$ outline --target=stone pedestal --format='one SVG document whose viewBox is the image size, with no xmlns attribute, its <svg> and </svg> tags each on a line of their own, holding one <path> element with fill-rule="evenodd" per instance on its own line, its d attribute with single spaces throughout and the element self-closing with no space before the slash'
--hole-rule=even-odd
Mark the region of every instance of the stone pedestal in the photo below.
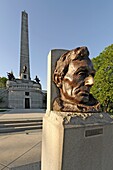
<svg viewBox="0 0 113 170">
<path fill-rule="evenodd" d="M 42 148 L 42 153 L 41 170 L 113 170 L 113 120 L 108 114 L 104 113 L 81 113 L 61 112 L 57 112 L 53 111 L 53 103 L 56 97 L 60 96 L 59 90 L 53 82 L 53 73 L 56 65 L 56 61 L 68 50 L 57 49 L 59 50 L 51 50 L 48 56 L 48 78 L 47 101 L 47 112 L 43 120 Z"/>
<path fill-rule="evenodd" d="M 43 128 L 42 147 L 42 161 L 41 170 L 112 170 L 113 168 L 113 125 L 112 121 L 113 121 L 109 115 L 105 113 L 95 113 L 83 114 L 79 113 L 79 114 L 59 112 L 54 112 L 53 111 L 46 113 L 46 114 L 44 118 Z"/>
</svg>

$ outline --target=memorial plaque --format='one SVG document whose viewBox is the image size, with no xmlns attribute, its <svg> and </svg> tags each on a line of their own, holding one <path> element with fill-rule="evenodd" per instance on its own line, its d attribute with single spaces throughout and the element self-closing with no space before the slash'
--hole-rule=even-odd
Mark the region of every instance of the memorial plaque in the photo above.
<svg viewBox="0 0 113 170">
<path fill-rule="evenodd" d="M 97 128 L 99 129 L 94 129 L 86 130 L 85 133 L 85 137 L 88 137 L 98 135 L 103 134 L 103 128 Z"/>
</svg>

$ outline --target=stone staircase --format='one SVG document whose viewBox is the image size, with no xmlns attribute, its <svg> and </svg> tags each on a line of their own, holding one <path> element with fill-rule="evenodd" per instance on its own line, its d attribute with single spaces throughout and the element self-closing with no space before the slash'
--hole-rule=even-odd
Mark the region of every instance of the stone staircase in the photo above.
<svg viewBox="0 0 113 170">
<path fill-rule="evenodd" d="M 12 119 L 8 120 L 0 120 L 0 134 L 5 133 L 21 132 L 35 130 L 42 129 L 42 116 L 41 118 L 35 119 L 32 118 L 28 119 L 18 119 L 10 120 Z"/>
</svg>

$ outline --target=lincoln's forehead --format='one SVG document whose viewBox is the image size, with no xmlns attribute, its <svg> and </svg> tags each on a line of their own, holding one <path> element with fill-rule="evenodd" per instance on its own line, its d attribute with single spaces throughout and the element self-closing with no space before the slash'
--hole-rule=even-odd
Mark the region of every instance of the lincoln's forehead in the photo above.
<svg viewBox="0 0 113 170">
<path fill-rule="evenodd" d="M 72 63 L 75 65 L 93 65 L 91 60 L 88 58 L 87 59 L 79 60 L 75 60 L 71 61 L 70 65 Z"/>
<path fill-rule="evenodd" d="M 80 70 L 80 68 L 84 68 L 85 69 L 86 67 L 87 71 L 89 68 L 89 70 L 94 69 L 93 66 L 93 65 L 90 59 L 86 60 L 77 60 L 71 61 L 71 63 L 69 65 L 69 70 L 73 71 L 71 70 L 75 71 L 79 68 Z"/>
</svg>

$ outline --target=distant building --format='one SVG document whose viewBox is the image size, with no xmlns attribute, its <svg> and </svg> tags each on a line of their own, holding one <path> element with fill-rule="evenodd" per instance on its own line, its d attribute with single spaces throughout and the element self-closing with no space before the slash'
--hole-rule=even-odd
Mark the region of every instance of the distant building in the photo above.
<svg viewBox="0 0 113 170">
<path fill-rule="evenodd" d="M 24 11 L 22 12 L 21 21 L 21 37 L 20 56 L 20 73 L 19 78 L 15 78 L 12 72 L 10 73 L 8 73 L 8 79 L 6 83 L 7 90 L 6 88 L 7 94 L 7 104 L 8 108 L 22 108 L 20 109 L 29 108 L 45 108 L 46 106 L 46 91 L 43 91 L 41 86 L 39 78 L 36 76 L 35 80 L 31 80 L 30 74 L 30 70 L 29 51 L 29 46 L 28 27 L 28 14 Z M 0 105 L 3 106 L 3 105 L 2 101 Z M 0 95 L 2 92 L 1 90 L 0 93 L 1 91 Z"/>
</svg>

